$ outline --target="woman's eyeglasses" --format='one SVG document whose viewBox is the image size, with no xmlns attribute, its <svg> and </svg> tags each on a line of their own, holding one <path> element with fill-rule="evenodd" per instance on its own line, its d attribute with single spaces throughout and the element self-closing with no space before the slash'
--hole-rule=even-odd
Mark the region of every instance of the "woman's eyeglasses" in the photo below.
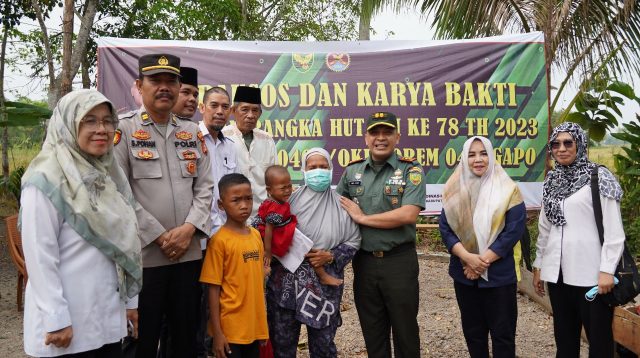
<svg viewBox="0 0 640 358">
<path fill-rule="evenodd" d="M 100 120 L 96 118 L 91 118 L 86 118 L 81 121 L 82 125 L 86 128 L 91 131 L 98 131 L 101 124 L 107 132 L 115 132 L 115 122 L 113 119 L 107 118 Z"/>
<path fill-rule="evenodd" d="M 551 149 L 555 150 L 559 149 L 562 144 L 566 149 L 572 149 L 575 143 L 573 140 L 565 140 L 563 141 L 551 141 L 550 144 Z"/>
</svg>

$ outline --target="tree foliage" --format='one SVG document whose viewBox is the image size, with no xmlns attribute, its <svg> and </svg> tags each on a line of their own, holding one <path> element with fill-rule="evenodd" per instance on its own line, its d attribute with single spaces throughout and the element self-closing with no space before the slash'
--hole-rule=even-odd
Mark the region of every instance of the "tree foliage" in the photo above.
<svg viewBox="0 0 640 358">
<path fill-rule="evenodd" d="M 525 0 L 362 0 L 363 12 L 375 13 L 386 6 L 391 6 L 397 9 L 419 6 L 423 14 L 432 16 L 437 38 L 469 38 L 498 35 L 511 32 L 520 32 L 543 31 L 545 38 L 545 50 L 548 67 L 553 67 L 567 74 L 557 92 L 551 107 L 552 113 L 556 108 L 557 101 L 568 82 L 573 80 L 576 84 L 590 79 L 600 67 L 606 66 L 613 78 L 625 73 L 638 73 L 640 69 L 640 57 L 636 51 L 640 46 L 640 2 L 636 0 L 541 0 L 537 1 Z"/>
<path fill-rule="evenodd" d="M 126 1 L 100 1 L 86 56 L 87 64 L 93 74 L 95 65 L 97 48 L 94 39 L 101 36 L 148 39 L 191 40 L 262 40 L 266 41 L 345 40 L 357 38 L 357 30 L 358 2 L 354 0 L 339 2 L 324 0 L 309 2 L 301 0 L 199 0 L 189 1 L 185 0 L 167 1 L 140 0 Z M 32 71 L 29 75 L 35 78 L 43 78 L 47 76 L 46 54 L 42 41 L 42 31 L 37 28 L 18 34 L 19 41 L 14 45 L 13 52 L 17 55 L 13 66 L 28 66 Z M 61 61 L 62 36 L 59 28 L 49 34 L 51 46 L 57 69 Z M 81 13 L 84 1 L 76 1 L 76 12 Z"/>
<path fill-rule="evenodd" d="M 575 106 L 576 111 L 562 116 L 562 119 L 580 124 L 583 128 L 589 132 L 590 139 L 599 143 L 604 137 L 607 132 L 618 127 L 619 121 L 623 116 L 622 112 L 620 108 L 624 103 L 625 98 L 631 100 L 638 101 L 633 88 L 628 84 L 606 76 L 599 76 L 582 87 L 571 104 Z"/>
<path fill-rule="evenodd" d="M 636 121 L 623 125 L 625 131 L 611 135 L 630 144 L 621 148 L 625 151 L 624 155 L 618 154 L 615 157 L 615 165 L 617 174 L 624 193 L 621 203 L 621 209 L 625 231 L 627 238 L 627 243 L 634 254 L 640 253 L 640 205 L 638 205 L 638 199 L 640 196 L 640 117 L 636 115 Z"/>
</svg>

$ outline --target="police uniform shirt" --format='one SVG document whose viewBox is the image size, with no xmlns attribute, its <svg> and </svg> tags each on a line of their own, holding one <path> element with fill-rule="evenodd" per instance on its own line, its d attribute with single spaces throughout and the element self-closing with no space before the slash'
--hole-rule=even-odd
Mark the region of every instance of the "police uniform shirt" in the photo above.
<svg viewBox="0 0 640 358">
<path fill-rule="evenodd" d="M 358 204 L 366 215 L 381 213 L 393 210 L 405 205 L 414 205 L 424 210 L 426 192 L 423 170 L 420 164 L 412 159 L 400 158 L 394 152 L 379 169 L 375 168 L 371 158 L 354 161 L 346 168 L 336 189 L 339 194 L 351 199 Z M 388 251 L 401 244 L 416 241 L 416 223 L 403 225 L 392 229 L 381 229 L 360 225 L 362 237 L 361 249 L 368 251 Z"/>
<path fill-rule="evenodd" d="M 210 232 L 210 210 L 213 193 L 213 179 L 210 174 L 211 165 L 206 153 L 206 145 L 198 136 L 198 126 L 192 122 L 179 120 L 172 114 L 165 133 L 159 130 L 145 110 L 142 109 L 122 115 L 114 139 L 115 156 L 128 178 L 134 196 L 140 205 L 136 209 L 139 233 L 143 249 L 142 254 L 144 267 L 154 267 L 201 259 L 200 239 L 208 236 Z M 159 246 L 152 243 L 164 232 L 181 225 L 187 222 L 193 224 L 197 230 L 186 253 L 178 261 L 170 261 L 163 253 Z"/>
<path fill-rule="evenodd" d="M 226 174 L 237 173 L 237 156 L 235 147 L 232 139 L 224 136 L 222 132 L 218 132 L 217 140 L 214 141 L 205 124 L 201 121 L 198 125 L 200 132 L 204 139 L 209 152 L 209 157 L 211 164 L 211 171 L 214 182 L 213 197 L 211 208 L 211 215 L 212 225 L 211 232 L 209 236 L 213 236 L 226 221 L 226 216 L 224 211 L 219 208 L 218 201 L 220 198 L 218 184 L 221 178 Z M 206 240 L 204 246 L 202 249 L 206 249 Z"/>
</svg>

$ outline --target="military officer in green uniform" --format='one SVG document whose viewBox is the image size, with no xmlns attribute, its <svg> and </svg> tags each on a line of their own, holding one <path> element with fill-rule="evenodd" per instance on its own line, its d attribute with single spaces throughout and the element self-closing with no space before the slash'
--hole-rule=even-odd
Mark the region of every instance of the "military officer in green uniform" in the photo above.
<svg viewBox="0 0 640 358">
<path fill-rule="evenodd" d="M 420 342 L 417 318 L 419 302 L 418 261 L 415 248 L 416 232 L 416 220 L 425 203 L 425 185 L 422 166 L 412 158 L 399 157 L 394 151 L 400 137 L 396 115 L 386 112 L 379 112 L 370 116 L 366 123 L 365 141 L 369 149 L 369 158 L 353 161 L 346 169 L 336 189 L 342 196 L 341 203 L 355 222 L 359 224 L 362 237 L 361 249 L 357 252 L 353 260 L 354 280 L 354 298 L 369 357 L 391 357 L 390 331 L 392 331 L 395 357 L 420 357 Z"/>
<path fill-rule="evenodd" d="M 200 288 L 199 280 L 201 252 L 200 239 L 208 236 L 210 229 L 210 209 L 214 184 L 211 174 L 211 166 L 206 146 L 195 123 L 178 119 L 172 112 L 180 87 L 180 58 L 167 54 L 142 55 L 139 59 L 139 78 L 135 81 L 144 105 L 138 110 L 122 115 L 114 139 L 115 156 L 127 176 L 134 196 L 139 205 L 136 209 L 143 260 L 143 285 L 138 304 L 139 320 L 139 338 L 136 351 L 137 357 L 156 357 L 162 319 L 166 315 L 174 357 L 195 357 L 196 335 L 199 320 Z"/>
</svg>

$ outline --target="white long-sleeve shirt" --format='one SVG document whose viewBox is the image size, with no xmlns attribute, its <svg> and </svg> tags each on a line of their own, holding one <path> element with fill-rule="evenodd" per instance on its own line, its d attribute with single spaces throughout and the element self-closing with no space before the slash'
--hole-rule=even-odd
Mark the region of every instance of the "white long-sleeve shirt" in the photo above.
<svg viewBox="0 0 640 358">
<path fill-rule="evenodd" d="M 540 214 L 539 221 L 539 234 L 536 246 L 536 257 L 533 266 L 541 270 L 541 280 L 556 283 L 561 269 L 564 283 L 569 285 L 585 287 L 597 285 L 599 272 L 614 273 L 623 251 L 625 237 L 620 210 L 620 203 L 613 199 L 600 195 L 603 216 L 604 236 L 604 245 L 601 246 L 594 216 L 590 185 L 586 185 L 575 193 L 564 200 L 561 205 L 566 222 L 565 226 L 555 226 L 547 218 L 543 209 Z"/>
<path fill-rule="evenodd" d="M 253 130 L 253 139 L 248 150 L 243 137 L 239 129 L 234 124 L 223 128 L 224 135 L 233 139 L 238 157 L 238 173 L 242 173 L 250 179 L 253 195 L 253 205 L 251 217 L 253 217 L 257 214 L 259 206 L 267 197 L 266 187 L 264 179 L 265 170 L 272 165 L 277 164 L 277 157 L 275 143 L 271 135 L 264 131 L 257 128 Z"/>
<path fill-rule="evenodd" d="M 34 186 L 26 186 L 21 193 L 22 217 L 22 236 L 26 265 L 29 278 L 26 287 L 24 317 L 24 349 L 29 356 L 46 357 L 82 352 L 95 349 L 107 344 L 118 341 L 127 334 L 125 303 L 120 299 L 115 263 L 96 248 L 78 235 L 60 215 L 47 196 Z M 44 344 L 46 333 L 56 331 L 69 326 L 73 328 L 73 337 L 68 348 L 61 348 Z M 127 303 L 128 308 L 137 308 L 137 297 Z"/>
<path fill-rule="evenodd" d="M 202 133 L 209 152 L 209 158 L 211 162 L 211 172 L 215 183 L 213 191 L 213 198 L 211 208 L 211 215 L 212 227 L 209 237 L 212 237 L 226 221 L 226 213 L 218 207 L 218 200 L 220 199 L 218 183 L 224 175 L 238 172 L 237 165 L 237 158 L 236 149 L 233 139 L 226 137 L 220 132 L 217 138 L 214 139 L 209 132 L 205 125 L 202 121 L 198 123 L 200 132 Z M 206 248 L 206 240 L 202 240 L 203 250 Z"/>
</svg>

